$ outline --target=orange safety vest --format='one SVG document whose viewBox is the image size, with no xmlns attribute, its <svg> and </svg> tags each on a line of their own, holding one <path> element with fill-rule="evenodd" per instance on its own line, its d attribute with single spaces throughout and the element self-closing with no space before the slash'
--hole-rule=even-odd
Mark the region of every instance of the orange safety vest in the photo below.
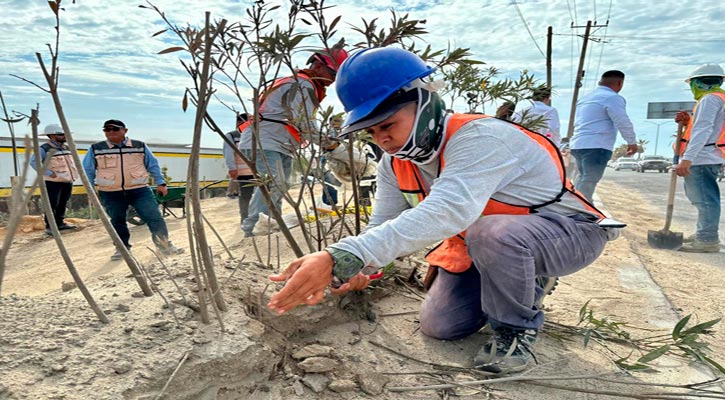
<svg viewBox="0 0 725 400">
<path fill-rule="evenodd" d="M 690 138 L 693 125 L 693 121 L 696 110 L 699 104 L 699 100 L 693 108 L 692 112 L 693 116 L 689 121 L 685 131 L 681 139 L 680 152 L 680 156 L 684 155 L 686 149 Z M 723 126 L 716 142 L 712 143 L 705 144 L 705 146 L 714 146 L 718 148 L 721 152 L 721 156 L 725 159 L 725 123 Z M 719 92 L 713 92 L 709 94 L 713 94 L 721 98 L 725 104 L 725 93 Z"/>
<path fill-rule="evenodd" d="M 526 206 L 510 204 L 490 198 L 481 215 L 507 214 L 512 215 L 527 215 L 536 212 L 536 209 L 558 202 L 563 195 L 568 192 L 573 194 L 584 204 L 586 209 L 600 218 L 605 218 L 604 214 L 593 206 L 585 197 L 575 190 L 570 180 L 566 178 L 566 173 L 562 157 L 558 149 L 551 141 L 541 134 L 533 132 L 519 125 L 513 124 L 541 146 L 547 150 L 553 162 L 557 165 L 562 181 L 562 189 L 555 198 L 547 202 L 532 206 Z M 448 272 L 457 273 L 463 272 L 472 266 L 472 261 L 468 254 L 465 242 L 465 231 L 446 239 L 439 245 L 427 254 L 426 259 L 431 265 L 443 268 Z M 402 194 L 411 207 L 415 207 L 427 197 L 418 168 L 413 162 L 392 158 L 392 167 Z M 450 117 L 441 150 L 439 171 L 443 170 L 444 164 L 443 153 L 446 144 L 455 133 L 465 124 L 473 120 L 491 117 L 483 115 L 455 114 Z"/>
<path fill-rule="evenodd" d="M 301 134 L 297 128 L 285 121 L 266 118 L 261 115 L 257 118 L 250 117 L 249 120 L 239 125 L 238 130 L 242 132 L 256 120 L 273 122 L 283 124 L 289 133 L 295 140 L 297 143 L 301 143 Z M 288 77 L 280 78 L 275 80 L 269 90 L 261 93 L 258 99 L 260 110 L 265 105 L 267 96 L 282 85 L 292 81 L 297 81 L 293 75 Z M 298 78 L 310 81 L 315 89 L 315 94 L 318 104 L 325 98 L 326 90 L 317 87 L 309 76 L 298 71 L 297 78 Z M 313 113 L 316 111 L 316 108 Z"/>
</svg>

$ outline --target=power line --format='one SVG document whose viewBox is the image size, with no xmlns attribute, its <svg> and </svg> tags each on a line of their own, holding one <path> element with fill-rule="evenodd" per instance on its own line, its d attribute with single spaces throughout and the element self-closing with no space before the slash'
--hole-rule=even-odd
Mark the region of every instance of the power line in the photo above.
<svg viewBox="0 0 725 400">
<path fill-rule="evenodd" d="M 600 53 L 595 74 L 595 77 L 599 76 L 599 73 L 603 56 L 604 46 L 606 42 L 605 40 L 607 35 L 608 26 L 611 14 L 612 4 L 612 0 L 610 0 L 607 14 L 606 25 L 604 29 L 603 39 L 601 45 L 600 49 Z"/>
<path fill-rule="evenodd" d="M 546 56 L 538 44 L 531 31 L 519 7 L 518 8 L 518 4 L 515 0 L 512 2 L 529 35 L 531 39 L 534 43 L 536 47 L 544 58 L 546 58 Z"/>
</svg>

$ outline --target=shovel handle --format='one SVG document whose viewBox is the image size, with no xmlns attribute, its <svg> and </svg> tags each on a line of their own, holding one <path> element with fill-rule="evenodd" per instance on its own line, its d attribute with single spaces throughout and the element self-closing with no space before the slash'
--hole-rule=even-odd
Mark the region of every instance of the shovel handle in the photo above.
<svg viewBox="0 0 725 400">
<path fill-rule="evenodd" d="M 677 177 L 676 169 L 672 169 L 671 173 L 667 205 L 664 231 L 669 231 L 672 220 Z M 675 153 L 674 157 L 675 165 L 678 164 L 683 134 L 685 129 L 685 125 L 679 122 L 678 126 L 675 147 Z"/>
</svg>

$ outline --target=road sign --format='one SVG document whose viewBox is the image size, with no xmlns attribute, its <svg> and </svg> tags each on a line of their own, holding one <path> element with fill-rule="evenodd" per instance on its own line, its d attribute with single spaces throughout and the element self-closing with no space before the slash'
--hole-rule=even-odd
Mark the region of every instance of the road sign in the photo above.
<svg viewBox="0 0 725 400">
<path fill-rule="evenodd" d="M 686 101 L 682 102 L 648 102 L 647 119 L 669 119 L 674 118 L 676 113 L 679 111 L 691 111 L 695 105 L 695 101 Z"/>
</svg>

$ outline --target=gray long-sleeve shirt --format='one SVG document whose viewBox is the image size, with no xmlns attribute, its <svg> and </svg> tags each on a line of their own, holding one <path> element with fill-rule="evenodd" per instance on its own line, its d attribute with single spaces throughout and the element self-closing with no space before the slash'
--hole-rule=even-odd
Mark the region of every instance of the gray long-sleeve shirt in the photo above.
<svg viewBox="0 0 725 400">
<path fill-rule="evenodd" d="M 315 89 L 313 83 L 307 79 L 299 78 L 282 84 L 275 88 L 269 88 L 265 100 L 261 106 L 259 112 L 264 118 L 272 119 L 278 121 L 286 121 L 300 130 L 303 136 L 319 130 L 313 118 L 313 113 L 317 106 L 317 100 L 315 96 Z M 276 151 L 284 154 L 291 155 L 293 151 L 298 145 L 287 130 L 284 124 L 268 121 L 259 121 L 259 135 L 257 147 L 265 150 Z M 239 149 L 252 149 L 252 124 L 242 132 Z"/>
<path fill-rule="evenodd" d="M 492 118 L 485 118 L 465 124 L 448 142 L 443 153 L 445 167 L 437 177 L 439 159 L 419 168 L 429 194 L 417 207 L 411 208 L 403 197 L 391 167 L 391 155 L 385 154 L 378 166 L 376 199 L 368 228 L 361 235 L 344 238 L 330 247 L 348 251 L 362 259 L 367 266 L 382 267 L 400 256 L 406 255 L 466 230 L 480 215 L 490 198 L 513 204 L 530 206 L 544 203 L 555 198 L 561 188 L 561 177 L 548 152 L 525 134 L 511 124 Z M 567 215 L 587 212 L 582 204 L 568 192 L 560 201 L 540 209 Z"/>
<path fill-rule="evenodd" d="M 725 160 L 723 158 L 720 149 L 714 146 L 704 146 L 707 144 L 716 143 L 725 122 L 725 105 L 723 101 L 719 96 L 712 94 L 707 94 L 701 98 L 693 116 L 693 124 L 690 139 L 686 150 L 681 159 L 692 161 L 692 165 L 722 164 Z"/>
</svg>

